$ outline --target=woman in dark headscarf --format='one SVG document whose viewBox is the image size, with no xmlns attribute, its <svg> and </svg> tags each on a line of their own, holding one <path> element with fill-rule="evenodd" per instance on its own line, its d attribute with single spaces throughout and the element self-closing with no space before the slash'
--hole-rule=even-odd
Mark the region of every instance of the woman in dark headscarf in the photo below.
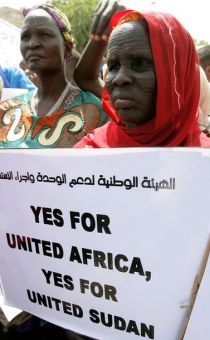
<svg viewBox="0 0 210 340">
<path fill-rule="evenodd" d="M 146 12 L 140 13 L 130 10 L 125 10 L 115 14 L 111 21 L 111 35 L 108 43 L 107 60 L 107 69 L 105 79 L 105 88 L 102 93 L 102 98 L 105 111 L 113 119 L 101 128 L 95 130 L 82 139 L 75 147 L 81 147 L 90 146 L 98 148 L 128 147 L 183 146 L 196 146 L 210 147 L 210 140 L 198 129 L 198 106 L 200 91 L 199 70 L 196 50 L 192 38 L 182 25 L 171 15 L 163 13 Z"/>
<path fill-rule="evenodd" d="M 40 5 L 24 11 L 25 18 L 21 32 L 21 42 L 20 47 L 23 58 L 27 65 L 29 70 L 37 74 L 38 80 L 38 86 L 37 90 L 22 95 L 12 100 L 0 103 L 0 147 L 5 148 L 39 148 L 62 147 L 71 147 L 85 135 L 86 133 L 99 126 L 104 122 L 105 118 L 100 102 L 96 96 L 89 92 L 85 92 L 74 86 L 67 80 L 66 73 L 66 66 L 71 56 L 74 40 L 71 31 L 71 26 L 66 16 L 58 9 L 50 5 Z"/>
</svg>

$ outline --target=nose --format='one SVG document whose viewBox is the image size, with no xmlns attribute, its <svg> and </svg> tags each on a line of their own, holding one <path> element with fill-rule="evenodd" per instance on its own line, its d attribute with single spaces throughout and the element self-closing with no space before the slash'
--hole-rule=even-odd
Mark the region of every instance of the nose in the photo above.
<svg viewBox="0 0 210 340">
<path fill-rule="evenodd" d="M 39 46 L 39 39 L 37 37 L 33 36 L 31 36 L 28 42 L 28 47 L 32 48 L 31 49 L 35 48 Z"/>
<path fill-rule="evenodd" d="M 124 67 L 121 67 L 118 71 L 116 75 L 113 80 L 113 84 L 118 86 L 122 86 L 131 84 L 132 82 L 132 78 L 130 74 L 128 69 Z"/>
</svg>

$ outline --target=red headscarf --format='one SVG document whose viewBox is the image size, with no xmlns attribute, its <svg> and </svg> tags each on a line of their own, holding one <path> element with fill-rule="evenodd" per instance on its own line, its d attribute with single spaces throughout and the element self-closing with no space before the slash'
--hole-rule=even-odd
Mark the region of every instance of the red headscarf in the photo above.
<svg viewBox="0 0 210 340">
<path fill-rule="evenodd" d="M 145 19 L 149 28 L 149 33 L 152 49 L 157 80 L 157 89 L 156 114 L 155 118 L 146 123 L 133 128 L 127 128 L 121 124 L 117 115 L 112 105 L 109 95 L 104 88 L 102 98 L 105 111 L 113 120 L 82 139 L 75 147 L 82 147 L 89 145 L 95 147 L 148 147 L 163 146 L 167 147 L 188 146 L 195 146 L 210 147 L 210 138 L 206 137 L 200 130 L 198 126 L 198 105 L 200 93 L 199 66 L 198 68 L 197 54 L 192 38 L 182 25 L 171 15 L 163 13 L 158 13 L 150 12 L 142 14 L 131 10 L 127 10 L 116 13 L 111 20 L 111 29 L 117 26 L 124 21 L 137 20 L 138 15 Z"/>
</svg>

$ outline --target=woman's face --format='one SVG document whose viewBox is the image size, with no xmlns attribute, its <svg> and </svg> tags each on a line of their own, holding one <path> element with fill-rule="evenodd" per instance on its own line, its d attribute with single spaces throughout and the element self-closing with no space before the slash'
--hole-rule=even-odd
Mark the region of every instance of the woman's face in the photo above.
<svg viewBox="0 0 210 340">
<path fill-rule="evenodd" d="M 128 127 L 139 125 L 144 123 L 155 117 L 156 89 L 157 91 L 156 81 L 156 77 L 151 47 L 147 31 L 146 24 L 144 21 L 135 21 L 125 23 L 115 28 L 110 37 L 108 46 L 107 61 L 108 71 L 105 80 L 105 86 L 111 97 L 112 103 L 120 119 L 125 122 Z"/>
<path fill-rule="evenodd" d="M 63 68 L 64 60 L 64 55 L 67 48 L 62 35 L 56 23 L 46 11 L 39 9 L 37 9 L 28 14 L 25 19 L 21 32 L 21 38 L 20 49 L 24 59 L 27 64 L 29 69 L 34 72 L 38 74 L 45 72 L 49 72 Z"/>
</svg>

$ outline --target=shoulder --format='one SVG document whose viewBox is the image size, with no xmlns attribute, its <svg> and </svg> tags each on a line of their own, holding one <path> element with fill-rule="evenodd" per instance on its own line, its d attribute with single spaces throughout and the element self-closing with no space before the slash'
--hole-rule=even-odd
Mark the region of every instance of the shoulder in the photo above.
<svg viewBox="0 0 210 340">
<path fill-rule="evenodd" d="M 102 107 L 101 100 L 96 96 L 92 93 L 88 91 L 84 91 L 78 88 L 75 88 L 74 92 L 73 90 L 73 94 L 77 94 L 75 96 L 75 101 L 77 101 L 81 103 L 90 103 L 98 105 L 100 107 Z M 71 95 L 70 96 L 71 98 Z"/>
<path fill-rule="evenodd" d="M 65 104 L 65 109 L 71 109 L 71 111 L 74 111 L 82 113 L 84 117 L 86 122 L 95 122 L 92 128 L 95 128 L 104 124 L 107 120 L 107 116 L 104 112 L 102 106 L 101 100 L 92 93 L 87 91 L 83 91 L 83 90 L 77 88 L 76 90 L 72 91 L 72 92 L 67 99 L 67 100 Z"/>
<path fill-rule="evenodd" d="M 91 105 L 90 106 L 90 107 L 94 107 L 96 109 L 100 112 L 100 119 L 99 126 L 100 126 L 107 122 L 108 118 L 103 109 L 101 99 L 97 97 L 97 96 L 92 93 L 88 91 L 85 91 L 81 90 L 82 102 L 82 103 Z"/>
<path fill-rule="evenodd" d="M 102 107 L 101 100 L 101 99 L 97 97 L 94 93 L 87 91 L 85 91 L 81 90 L 81 95 L 86 102 L 92 103 L 97 105 L 101 107 Z"/>
<path fill-rule="evenodd" d="M 88 100 L 96 102 L 101 104 L 101 102 L 100 98 L 99 98 L 94 94 L 92 92 L 86 91 L 81 90 L 81 95 Z"/>
</svg>

